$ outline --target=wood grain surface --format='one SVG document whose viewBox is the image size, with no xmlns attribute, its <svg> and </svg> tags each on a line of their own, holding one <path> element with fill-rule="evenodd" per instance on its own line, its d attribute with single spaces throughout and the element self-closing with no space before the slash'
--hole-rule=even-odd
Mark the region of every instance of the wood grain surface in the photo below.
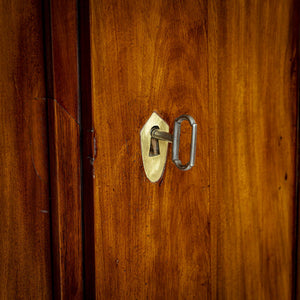
<svg viewBox="0 0 300 300">
<path fill-rule="evenodd" d="M 107 299 L 289 299 L 293 297 L 296 206 L 296 169 L 297 77 L 299 62 L 299 3 L 295 0 L 263 1 L 202 1 L 91 0 L 86 4 L 80 0 L 80 45 L 82 113 L 83 174 L 86 298 Z M 39 1 L 0 3 L 0 238 L 0 299 L 48 299 L 53 298 L 83 299 L 83 244 L 81 218 L 80 129 L 78 67 L 77 1 L 50 1 L 44 1 L 45 31 L 43 49 L 43 10 Z M 170 148 L 164 176 L 158 183 L 152 184 L 146 178 L 142 163 L 139 132 L 153 111 L 158 112 L 173 129 L 174 118 L 186 113 L 193 116 L 198 124 L 197 164 L 190 172 L 180 172 L 171 161 Z M 180 156 L 187 160 L 189 127 L 184 123 Z M 51 245 L 53 261 L 53 293 L 51 273 Z M 51 231 L 49 193 L 51 197 Z M 47 70 L 45 74 L 44 50 Z"/>
<path fill-rule="evenodd" d="M 207 6 L 205 1 L 188 1 L 184 2 L 170 1 L 91 1 L 90 13 L 92 96 L 92 116 L 94 131 L 94 148 L 92 160 L 94 176 L 94 211 L 85 211 L 86 215 L 94 214 L 95 264 L 95 292 L 98 299 L 147 299 L 209 298 L 210 290 L 210 247 L 209 224 L 209 145 L 208 141 Z M 158 184 L 150 183 L 144 173 L 141 155 L 139 132 L 153 111 L 157 111 L 172 127 L 176 117 L 185 113 L 192 115 L 198 122 L 199 128 L 196 165 L 190 172 L 181 172 L 171 161 L 170 150 L 164 176 Z M 189 145 L 186 137 L 182 147 L 182 154 Z"/>
<path fill-rule="evenodd" d="M 46 109 L 44 68 L 42 12 L 41 1 L 1 1 L 0 6 L 0 146 L 0 261 L 0 299 L 52 299 L 51 260 L 49 202 L 48 174 L 47 113 Z"/>
<path fill-rule="evenodd" d="M 49 150 L 51 154 L 50 158 L 51 190 L 52 230 L 53 267 L 54 293 L 55 297 L 61 299 L 81 299 L 83 295 L 82 244 L 81 213 L 80 190 L 80 160 L 79 137 L 79 126 L 61 106 L 54 100 L 49 99 L 48 104 L 49 128 L 53 130 L 49 140 L 50 144 Z"/>
<path fill-rule="evenodd" d="M 299 28 L 299 4 L 295 1 L 260 1 L 254 2 L 234 1 L 210 1 L 208 10 L 209 62 L 209 83 L 211 147 L 210 200 L 212 267 L 212 297 L 223 299 L 292 299 L 293 281 L 293 260 L 295 200 L 295 171 L 297 100 L 297 83 Z"/>
<path fill-rule="evenodd" d="M 299 5 L 294 1 L 269 1 L 249 3 L 245 1 L 154 1 L 115 1 L 111 2 L 90 0 L 89 19 L 85 28 L 90 30 L 91 58 L 86 60 L 91 66 L 91 95 L 86 95 L 92 115 L 86 114 L 84 118 L 93 134 L 89 135 L 90 167 L 88 176 L 93 177 L 92 191 L 88 197 L 90 203 L 84 213 L 94 220 L 87 243 L 95 246 L 91 261 L 95 260 L 95 297 L 100 298 L 157 298 L 288 299 L 292 297 L 293 285 L 293 265 L 295 210 L 295 167 L 297 96 L 297 46 L 299 42 Z M 163 179 L 157 184 L 151 184 L 145 177 L 140 154 L 139 131 L 153 111 L 157 111 L 172 126 L 174 118 L 184 113 L 190 113 L 199 124 L 196 168 L 189 172 L 180 172 L 171 162 L 169 157 Z M 187 146 L 186 140 L 181 154 Z"/>
<path fill-rule="evenodd" d="M 76 1 L 62 1 L 52 0 L 50 5 L 50 1 L 45 1 L 45 16 L 47 79 L 47 87 L 50 157 L 52 229 L 53 267 L 54 295 L 56 299 L 81 299 L 83 295 L 83 269 L 81 203 L 80 143 L 80 132 L 78 66 L 78 18 L 77 5 Z"/>
<path fill-rule="evenodd" d="M 74 0 L 70 1 L 66 0 L 61 1 L 57 0 L 51 0 L 51 26 L 53 73 L 53 92 L 58 103 L 79 123 L 79 98 L 78 75 L 78 17 L 77 2 Z"/>
</svg>

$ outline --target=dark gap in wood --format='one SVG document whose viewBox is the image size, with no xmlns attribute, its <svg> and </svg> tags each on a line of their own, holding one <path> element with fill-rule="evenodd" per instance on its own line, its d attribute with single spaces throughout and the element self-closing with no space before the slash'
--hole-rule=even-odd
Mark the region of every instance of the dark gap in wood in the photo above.
<svg viewBox="0 0 300 300">
<path fill-rule="evenodd" d="M 51 193 L 51 180 L 50 157 L 50 141 L 49 118 L 49 113 L 47 97 L 53 97 L 53 80 L 52 57 L 51 27 L 50 0 L 42 1 L 42 13 L 44 22 L 42 23 L 43 29 L 43 48 L 44 48 L 45 84 L 46 94 L 45 101 L 47 121 L 46 123 L 47 129 L 47 145 L 48 151 L 47 155 L 48 163 L 48 167 L 49 205 L 49 211 L 50 237 L 50 241 L 51 265 L 52 289 L 52 299 L 55 299 L 55 280 L 54 264 L 53 241 L 52 218 Z"/>
<path fill-rule="evenodd" d="M 82 276 L 83 280 L 83 295 L 87 294 L 86 293 L 86 283 L 85 274 L 86 270 L 85 263 L 85 244 L 84 221 L 84 205 L 83 198 L 84 200 L 83 185 L 83 142 L 82 119 L 82 111 L 81 107 L 82 103 L 81 98 L 81 83 L 80 74 L 81 70 L 80 59 L 80 48 L 81 50 L 80 41 L 80 7 L 79 0 L 76 0 L 77 12 L 77 53 L 78 61 L 77 59 L 78 71 L 78 115 L 79 121 L 80 143 L 80 176 L 81 190 L 80 188 L 81 194 L 81 218 L 82 224 L 81 222 L 82 240 L 82 262 L 83 272 Z"/>
<path fill-rule="evenodd" d="M 93 195 L 94 183 L 93 179 L 94 167 L 90 162 L 90 157 L 94 158 L 93 147 L 93 142 L 94 132 L 92 116 L 91 80 L 91 65 L 89 11 L 89 1 L 78 0 L 78 15 L 79 37 L 79 77 L 80 95 L 81 141 L 82 186 L 83 217 L 84 245 L 84 273 L 85 283 L 84 296 L 88 299 L 95 299 L 95 254 L 94 231 L 94 210 Z"/>
</svg>

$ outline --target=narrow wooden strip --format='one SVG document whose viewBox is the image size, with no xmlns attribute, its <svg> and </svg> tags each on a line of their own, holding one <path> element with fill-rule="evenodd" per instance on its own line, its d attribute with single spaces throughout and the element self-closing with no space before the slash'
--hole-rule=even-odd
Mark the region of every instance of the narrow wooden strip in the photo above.
<svg viewBox="0 0 300 300">
<path fill-rule="evenodd" d="M 45 5 L 46 27 L 46 34 L 51 35 L 51 39 L 46 39 L 48 86 L 48 112 L 50 155 L 52 230 L 54 294 L 57 299 L 66 298 L 79 299 L 83 297 L 83 257 L 82 248 L 81 193 L 80 154 L 80 131 L 78 106 L 79 108 L 78 83 L 77 26 L 77 6 L 76 1 L 64 1 L 52 0 L 50 4 L 47 0 Z"/>
<path fill-rule="evenodd" d="M 63 108 L 79 123 L 79 106 L 78 65 L 78 22 L 77 17 L 78 13 L 77 8 L 77 0 L 51 0 L 52 49 L 54 82 L 53 88 L 54 90 L 54 97 Z"/>
<path fill-rule="evenodd" d="M 52 234 L 54 285 L 54 291 L 55 297 L 64 298 L 80 299 L 83 295 L 82 260 L 82 241 L 81 218 L 80 183 L 80 166 L 78 161 L 80 157 L 79 136 L 79 126 L 61 106 L 54 100 L 48 98 L 48 111 L 50 135 L 50 153 L 51 195 L 52 223 Z"/>
</svg>

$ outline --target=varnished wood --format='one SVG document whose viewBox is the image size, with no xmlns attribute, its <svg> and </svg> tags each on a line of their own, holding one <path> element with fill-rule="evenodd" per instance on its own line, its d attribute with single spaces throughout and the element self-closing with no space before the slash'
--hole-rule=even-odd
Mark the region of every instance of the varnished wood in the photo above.
<svg viewBox="0 0 300 300">
<path fill-rule="evenodd" d="M 78 161 L 80 157 L 78 125 L 62 107 L 54 100 L 48 99 L 48 113 L 50 129 L 53 130 L 49 140 L 50 146 L 49 150 L 51 154 L 50 158 L 51 190 L 52 230 L 52 237 L 54 284 L 54 293 L 57 298 L 66 298 L 79 299 L 83 297 L 82 242 L 80 188 L 80 165 Z"/>
<path fill-rule="evenodd" d="M 47 60 L 47 86 L 49 134 L 50 170 L 52 221 L 52 237 L 54 294 L 56 299 L 81 299 L 83 295 L 83 267 L 81 209 L 80 140 L 79 110 L 78 64 L 77 45 L 78 41 L 77 32 L 78 23 L 77 16 L 77 6 L 76 1 L 61 1 L 51 0 L 51 10 L 48 0 L 45 4 Z"/>
<path fill-rule="evenodd" d="M 210 1 L 208 10 L 209 62 L 209 82 L 211 149 L 211 173 L 210 200 L 212 263 L 212 297 L 224 299 L 292 299 L 293 281 L 293 263 L 295 196 L 295 173 L 296 133 L 298 48 L 299 40 L 299 5 L 294 1 Z"/>
<path fill-rule="evenodd" d="M 66 111 L 79 123 L 79 103 L 78 72 L 78 38 L 77 34 L 78 30 L 78 22 L 77 18 L 78 14 L 77 7 L 77 2 L 74 0 L 70 1 L 66 0 L 62 1 L 56 0 L 51 0 L 51 27 L 53 70 L 54 76 L 53 87 L 55 98 Z"/>
<path fill-rule="evenodd" d="M 0 135 L 0 257 L 0 299 L 52 299 L 51 260 L 49 202 L 48 175 L 47 111 L 46 113 L 43 41 L 42 10 L 41 1 L 2 1 L 0 5 Z"/>
<path fill-rule="evenodd" d="M 89 138 L 91 165 L 88 176 L 94 176 L 86 217 L 93 213 L 94 223 L 91 227 L 90 246 L 95 242 L 95 293 L 97 298 L 182 298 L 268 299 L 273 298 L 288 299 L 292 297 L 293 285 L 293 263 L 295 208 L 295 158 L 297 91 L 297 57 L 299 8 L 294 1 L 284 1 L 253 3 L 238 1 L 221 2 L 216 0 L 208 3 L 192 1 L 183 2 L 169 1 L 150 3 L 143 1 L 112 2 L 90 1 L 90 26 L 92 89 L 90 109 L 93 115 L 84 115 L 94 133 Z M 197 165 L 191 172 L 181 173 L 168 161 L 163 181 L 156 185 L 150 184 L 145 177 L 142 166 L 139 145 L 139 131 L 154 109 L 169 123 L 181 113 L 190 113 L 199 123 Z"/>
<path fill-rule="evenodd" d="M 82 116 L 92 120 L 94 131 L 94 148 L 91 161 L 93 176 L 93 200 L 94 211 L 85 211 L 88 217 L 92 213 L 94 218 L 95 283 L 96 297 L 100 299 L 146 299 L 209 298 L 210 292 L 209 186 L 208 94 L 208 84 L 207 67 L 208 60 L 207 45 L 207 6 L 205 1 L 188 1 L 184 2 L 170 1 L 90 1 L 90 23 L 92 86 L 92 116 Z M 184 113 L 191 114 L 198 122 L 199 128 L 196 166 L 190 172 L 180 172 L 171 161 L 170 151 L 163 180 L 156 184 L 149 183 L 145 175 L 142 163 L 139 132 L 153 111 L 157 111 L 172 127 L 175 118 Z M 186 140 L 184 147 L 189 146 Z"/>
</svg>

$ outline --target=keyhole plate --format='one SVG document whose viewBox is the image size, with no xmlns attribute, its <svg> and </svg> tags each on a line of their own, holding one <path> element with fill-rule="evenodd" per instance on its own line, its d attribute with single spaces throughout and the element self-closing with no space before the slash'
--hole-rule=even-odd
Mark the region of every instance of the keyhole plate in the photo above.
<svg viewBox="0 0 300 300">
<path fill-rule="evenodd" d="M 148 179 L 152 182 L 156 182 L 162 177 L 166 163 L 168 146 L 168 142 L 160 140 L 158 141 L 159 145 L 159 154 L 150 156 L 151 138 L 151 129 L 156 126 L 163 131 L 169 132 L 169 126 L 157 113 L 153 112 L 151 116 L 145 124 L 141 131 L 140 130 L 141 146 L 142 158 L 145 172 Z"/>
</svg>

